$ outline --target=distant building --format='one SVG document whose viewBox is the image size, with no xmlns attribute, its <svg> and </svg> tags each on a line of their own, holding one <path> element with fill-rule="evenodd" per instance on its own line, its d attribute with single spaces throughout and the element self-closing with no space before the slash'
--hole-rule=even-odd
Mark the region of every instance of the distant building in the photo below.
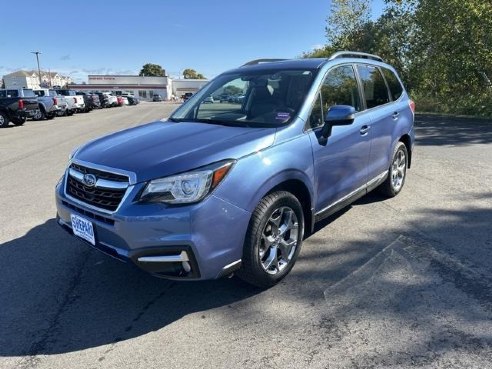
<svg viewBox="0 0 492 369">
<path fill-rule="evenodd" d="M 178 79 L 174 80 L 166 76 L 161 77 L 130 75 L 88 75 L 88 84 L 71 84 L 67 87 L 77 90 L 111 92 L 118 94 L 128 93 L 140 97 L 141 100 L 152 100 L 153 95 L 157 94 L 161 96 L 163 100 L 170 100 L 173 94 L 179 98 L 186 92 L 190 92 L 195 93 L 204 85 L 208 82 L 208 80 L 182 79 Z"/>
<path fill-rule="evenodd" d="M 40 88 L 39 76 L 37 71 L 18 71 L 3 76 L 5 88 L 9 89 L 28 88 L 32 89 L 36 89 Z M 41 87 L 64 86 L 73 82 L 70 77 L 62 75 L 56 72 L 41 72 Z"/>
</svg>

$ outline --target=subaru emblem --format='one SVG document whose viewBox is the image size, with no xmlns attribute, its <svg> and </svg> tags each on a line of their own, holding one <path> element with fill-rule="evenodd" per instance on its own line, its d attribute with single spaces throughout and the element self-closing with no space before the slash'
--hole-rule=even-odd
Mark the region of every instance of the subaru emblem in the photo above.
<svg viewBox="0 0 492 369">
<path fill-rule="evenodd" d="M 88 187 L 94 187 L 96 184 L 96 179 L 95 175 L 91 174 L 84 174 L 83 178 L 84 184 Z"/>
</svg>

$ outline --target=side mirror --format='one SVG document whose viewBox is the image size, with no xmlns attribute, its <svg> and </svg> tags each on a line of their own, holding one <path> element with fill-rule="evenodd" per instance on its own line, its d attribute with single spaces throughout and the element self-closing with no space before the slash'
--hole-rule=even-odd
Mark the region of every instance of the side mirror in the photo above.
<svg viewBox="0 0 492 369">
<path fill-rule="evenodd" d="M 325 123 L 322 130 L 322 137 L 326 139 L 331 135 L 332 127 L 335 126 L 340 126 L 349 125 L 353 123 L 355 116 L 356 111 L 354 107 L 347 105 L 336 105 L 329 108 L 325 116 Z"/>
</svg>

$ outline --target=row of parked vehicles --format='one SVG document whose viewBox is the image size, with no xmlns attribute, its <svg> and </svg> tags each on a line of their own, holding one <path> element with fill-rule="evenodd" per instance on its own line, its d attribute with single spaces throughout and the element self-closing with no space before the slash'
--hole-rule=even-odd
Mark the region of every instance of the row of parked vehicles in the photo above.
<svg viewBox="0 0 492 369">
<path fill-rule="evenodd" d="M 23 125 L 27 119 L 39 120 L 48 119 L 52 119 L 58 116 L 70 116 L 76 113 L 86 113 L 96 109 L 113 107 L 127 105 L 136 105 L 140 102 L 138 98 L 129 94 L 124 94 L 116 96 L 109 92 L 94 92 L 78 91 L 67 89 L 0 89 L 0 128 L 7 127 L 11 121 L 15 125 Z"/>
</svg>

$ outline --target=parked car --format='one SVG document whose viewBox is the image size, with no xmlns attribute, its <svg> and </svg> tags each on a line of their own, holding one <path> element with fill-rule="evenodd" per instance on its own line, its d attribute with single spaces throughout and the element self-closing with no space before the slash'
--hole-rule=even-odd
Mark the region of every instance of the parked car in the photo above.
<svg viewBox="0 0 492 369">
<path fill-rule="evenodd" d="M 158 94 L 154 94 L 152 100 L 154 102 L 161 102 L 162 100 L 162 96 Z"/>
<path fill-rule="evenodd" d="M 124 96 L 128 99 L 129 105 L 136 105 L 140 103 L 139 98 L 133 95 L 122 95 Z"/>
<path fill-rule="evenodd" d="M 49 119 L 53 119 L 59 109 L 56 98 L 48 96 L 39 96 L 35 93 L 33 89 L 21 88 L 23 89 L 6 89 L 6 94 L 13 97 L 19 97 L 36 98 L 38 102 L 39 109 L 37 110 L 36 115 L 32 117 L 35 120 Z"/>
<path fill-rule="evenodd" d="M 107 107 L 112 107 L 119 106 L 119 103 L 117 97 L 112 94 L 108 92 L 103 92 L 103 94 L 107 100 Z"/>
<path fill-rule="evenodd" d="M 77 94 L 80 95 L 84 96 L 85 107 L 84 112 L 88 112 L 94 109 L 98 109 L 102 107 L 101 106 L 100 99 L 98 95 L 92 92 L 80 91 L 76 91 Z"/>
<path fill-rule="evenodd" d="M 82 112 L 86 110 L 85 100 L 86 102 L 86 100 L 83 95 L 80 95 L 75 92 L 77 91 L 66 89 L 55 89 L 56 93 L 67 97 L 72 97 L 74 100 L 74 105 L 77 112 Z"/>
<path fill-rule="evenodd" d="M 272 286 L 288 274 L 299 255 L 305 234 L 311 232 L 315 224 L 374 189 L 389 197 L 396 196 L 403 188 L 411 162 L 414 143 L 414 104 L 407 94 L 395 70 L 378 56 L 353 52 L 339 52 L 326 59 L 306 59 L 276 62 L 252 62 L 216 77 L 173 113 L 166 122 L 159 121 L 118 132 L 87 143 L 74 151 L 64 175 L 56 187 L 57 222 L 66 230 L 98 249 L 118 259 L 131 262 L 156 276 L 184 280 L 212 279 L 235 273 L 247 282 L 260 287 Z M 203 106 L 204 99 L 231 84 L 243 88 L 245 101 L 240 108 L 232 104 L 215 110 Z M 349 232 L 358 232 L 356 225 Z"/>
<path fill-rule="evenodd" d="M 193 93 L 188 92 L 182 95 L 183 102 L 184 101 L 186 101 L 193 96 Z"/>
<path fill-rule="evenodd" d="M 111 107 L 112 104 L 111 103 L 108 94 L 107 94 L 100 92 L 99 92 L 94 93 L 98 96 L 100 103 L 101 108 L 106 108 Z"/>
<path fill-rule="evenodd" d="M 73 115 L 76 111 L 76 101 L 73 97 L 60 95 L 53 89 L 51 89 L 47 91 L 49 95 L 49 96 L 57 98 L 58 106 L 60 109 L 57 113 L 58 116 L 69 116 Z M 42 91 L 44 92 L 39 92 L 44 94 L 46 93 L 46 89 L 42 89 L 38 91 Z"/>
<path fill-rule="evenodd" d="M 41 88 L 43 89 L 39 89 L 33 90 L 34 94 L 38 97 L 38 102 L 40 98 L 49 98 L 53 100 L 54 105 L 56 105 L 58 109 L 56 110 L 55 115 L 58 116 L 64 115 L 61 112 L 65 112 L 68 106 L 68 104 L 65 100 L 61 95 L 57 95 L 56 92 L 51 93 L 49 89 L 47 89 Z"/>
<path fill-rule="evenodd" d="M 26 97 L 12 96 L 12 91 L 3 89 L 2 91 L 0 88 L 0 128 L 4 128 L 8 126 L 10 121 L 19 126 L 24 124 L 27 118 L 31 118 L 39 113 L 39 105 L 36 97 Z"/>
<path fill-rule="evenodd" d="M 212 96 L 210 96 L 206 97 L 203 101 L 203 103 L 214 103 L 214 100 Z"/>
</svg>

